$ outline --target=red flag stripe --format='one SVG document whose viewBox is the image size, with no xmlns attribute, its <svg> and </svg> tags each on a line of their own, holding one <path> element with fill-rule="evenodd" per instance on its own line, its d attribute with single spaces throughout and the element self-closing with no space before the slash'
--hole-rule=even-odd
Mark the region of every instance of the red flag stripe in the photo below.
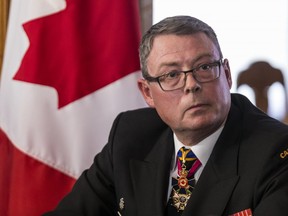
<svg viewBox="0 0 288 216">
<path fill-rule="evenodd" d="M 4 132 L 0 128 L 0 190 L 0 216 L 23 216 L 40 215 L 46 211 L 53 209 L 59 201 L 72 187 L 75 182 L 75 179 L 71 178 L 56 170 L 45 165 L 37 160 L 30 157 L 20 151 L 13 145 Z"/>
</svg>

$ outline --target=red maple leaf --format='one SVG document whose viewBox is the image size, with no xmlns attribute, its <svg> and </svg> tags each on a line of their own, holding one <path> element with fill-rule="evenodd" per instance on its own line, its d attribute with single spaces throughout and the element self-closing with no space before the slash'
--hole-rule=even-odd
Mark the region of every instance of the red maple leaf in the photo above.
<svg viewBox="0 0 288 216">
<path fill-rule="evenodd" d="M 55 88 L 58 94 L 58 107 L 60 108 L 97 90 L 118 79 L 135 71 L 139 70 L 138 47 L 140 38 L 139 21 L 138 1 L 126 0 L 66 0 L 67 5 L 66 9 L 57 13 L 30 21 L 24 24 L 23 27 L 29 39 L 29 47 L 23 58 L 19 69 L 14 77 L 15 81 L 16 80 L 49 86 Z"/>
</svg>

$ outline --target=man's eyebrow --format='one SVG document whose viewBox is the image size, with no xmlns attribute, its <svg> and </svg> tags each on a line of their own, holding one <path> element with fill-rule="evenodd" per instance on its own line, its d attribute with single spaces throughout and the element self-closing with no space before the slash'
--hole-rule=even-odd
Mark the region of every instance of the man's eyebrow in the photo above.
<svg viewBox="0 0 288 216">
<path fill-rule="evenodd" d="M 204 53 L 206 54 L 202 54 L 198 56 L 192 60 L 191 59 L 191 63 L 190 61 L 191 65 L 195 64 L 198 61 L 205 58 L 210 58 L 214 56 L 210 53 Z M 159 65 L 159 68 L 164 67 L 173 67 L 180 66 L 181 64 L 180 62 L 174 61 L 172 62 L 164 62 Z"/>
<path fill-rule="evenodd" d="M 194 58 L 192 62 L 193 62 L 194 65 L 196 62 L 205 58 L 212 58 L 213 56 L 213 54 L 209 53 L 205 53 L 203 54 L 202 54 Z"/>
<path fill-rule="evenodd" d="M 160 64 L 159 67 L 159 68 L 164 67 L 169 67 L 178 66 L 181 64 L 177 62 L 164 62 Z"/>
</svg>

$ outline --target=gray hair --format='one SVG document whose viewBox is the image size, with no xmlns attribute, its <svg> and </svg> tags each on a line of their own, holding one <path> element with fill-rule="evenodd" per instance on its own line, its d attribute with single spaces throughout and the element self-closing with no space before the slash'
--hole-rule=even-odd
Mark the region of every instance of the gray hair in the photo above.
<svg viewBox="0 0 288 216">
<path fill-rule="evenodd" d="M 171 34 L 178 35 L 190 35 L 201 32 L 205 33 L 211 40 L 214 43 L 218 50 L 221 58 L 223 58 L 222 53 L 216 34 L 212 28 L 208 25 L 202 21 L 196 18 L 188 16 L 175 16 L 173 17 L 169 17 L 152 26 L 143 36 L 140 45 L 139 49 L 140 57 L 140 63 L 142 71 L 143 78 L 149 76 L 147 65 L 147 59 L 151 51 L 155 37 L 159 35 L 167 35 Z"/>
</svg>

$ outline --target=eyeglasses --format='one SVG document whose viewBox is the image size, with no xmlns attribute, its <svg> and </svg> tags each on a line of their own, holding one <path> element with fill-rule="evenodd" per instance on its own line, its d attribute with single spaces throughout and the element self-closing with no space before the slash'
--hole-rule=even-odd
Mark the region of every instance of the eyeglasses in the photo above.
<svg viewBox="0 0 288 216">
<path fill-rule="evenodd" d="M 219 60 L 211 63 L 203 64 L 190 70 L 186 71 L 173 71 L 162 75 L 157 77 L 146 76 L 144 77 L 147 81 L 152 82 L 158 82 L 159 85 L 163 91 L 171 91 L 183 88 L 185 85 L 188 73 L 192 73 L 193 78 L 198 82 L 201 83 L 205 83 L 210 82 L 219 78 L 220 74 L 220 67 L 222 64 L 222 59 Z"/>
</svg>

